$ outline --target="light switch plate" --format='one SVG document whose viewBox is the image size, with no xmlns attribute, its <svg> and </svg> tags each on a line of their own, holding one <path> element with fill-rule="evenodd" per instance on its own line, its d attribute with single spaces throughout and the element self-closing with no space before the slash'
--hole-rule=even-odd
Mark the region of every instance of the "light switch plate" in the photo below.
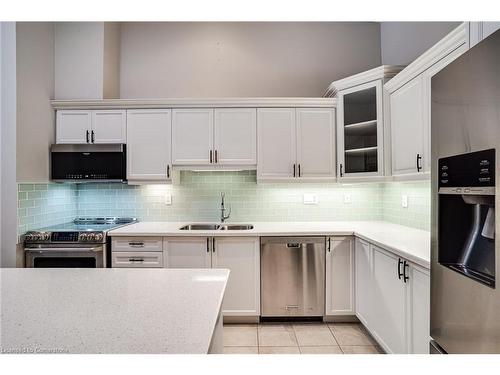
<svg viewBox="0 0 500 375">
<path fill-rule="evenodd" d="M 317 195 L 313 194 L 304 194 L 303 197 L 303 203 L 306 205 L 314 205 L 318 204 L 318 200 Z"/>
<path fill-rule="evenodd" d="M 349 193 L 344 193 L 344 203 L 351 203 L 351 194 Z"/>
<path fill-rule="evenodd" d="M 407 208 L 408 206 L 408 195 L 402 195 L 401 198 L 401 204 L 403 208 Z"/>
<path fill-rule="evenodd" d="M 165 194 L 165 204 L 167 205 L 171 205 L 172 203 L 172 198 L 171 194 Z"/>
</svg>

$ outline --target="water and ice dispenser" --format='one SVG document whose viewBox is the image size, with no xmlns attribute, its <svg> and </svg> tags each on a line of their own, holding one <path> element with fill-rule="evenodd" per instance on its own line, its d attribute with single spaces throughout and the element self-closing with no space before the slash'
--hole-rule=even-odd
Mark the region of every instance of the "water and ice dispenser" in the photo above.
<svg viewBox="0 0 500 375">
<path fill-rule="evenodd" d="M 440 264 L 476 281 L 495 288 L 495 149 L 480 151 L 439 159 L 439 193 L 438 244 L 439 248 L 438 259 Z"/>
</svg>

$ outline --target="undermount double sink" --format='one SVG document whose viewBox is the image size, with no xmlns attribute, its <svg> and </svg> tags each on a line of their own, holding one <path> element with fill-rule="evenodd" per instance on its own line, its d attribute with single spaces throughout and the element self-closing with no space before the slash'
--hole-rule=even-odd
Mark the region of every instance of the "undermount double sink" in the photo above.
<svg viewBox="0 0 500 375">
<path fill-rule="evenodd" d="M 250 224 L 188 224 L 178 229 L 183 230 L 250 230 L 254 228 L 254 226 Z"/>
</svg>

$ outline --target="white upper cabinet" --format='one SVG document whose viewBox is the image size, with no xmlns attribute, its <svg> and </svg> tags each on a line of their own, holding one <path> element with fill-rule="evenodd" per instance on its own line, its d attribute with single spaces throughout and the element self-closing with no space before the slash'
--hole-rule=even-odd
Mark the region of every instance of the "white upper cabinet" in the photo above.
<svg viewBox="0 0 500 375">
<path fill-rule="evenodd" d="M 217 237 L 214 242 L 214 247 L 212 250 L 212 268 L 220 268 L 229 269 L 231 273 L 229 279 L 224 296 L 223 307 L 223 311 L 224 315 L 240 316 L 256 316 L 260 315 L 260 242 L 258 237 Z"/>
<path fill-rule="evenodd" d="M 85 144 L 98 143 L 103 144 L 126 143 L 126 110 L 58 110 L 56 116 L 56 143 L 63 144 Z"/>
<path fill-rule="evenodd" d="M 335 122 L 333 109 L 325 109 L 301 108 L 296 110 L 297 122 L 297 173 L 299 177 L 310 178 L 318 177 L 322 178 L 327 177 L 335 178 Z"/>
<path fill-rule="evenodd" d="M 256 147 L 256 108 L 205 109 L 174 109 L 172 124 L 173 129 L 172 136 L 173 141 L 172 150 L 173 165 L 210 166 L 229 166 L 234 165 L 243 166 L 255 166 L 257 162 Z"/>
<path fill-rule="evenodd" d="M 56 143 L 77 144 L 83 144 L 90 143 L 91 120 L 92 121 L 91 111 L 69 110 L 58 110 L 56 116 Z"/>
<path fill-rule="evenodd" d="M 258 153 L 259 161 L 257 169 L 258 179 L 286 179 L 294 177 L 294 169 L 296 157 L 296 140 L 295 109 L 289 108 L 265 108 L 257 110 L 258 144 Z"/>
<path fill-rule="evenodd" d="M 214 159 L 215 163 L 225 165 L 257 165 L 257 132 L 256 109 L 252 108 L 247 109 L 238 108 L 234 109 L 215 109 L 214 138 Z"/>
<path fill-rule="evenodd" d="M 258 181 L 284 180 L 288 181 L 313 180 L 317 179 L 324 180 L 330 180 L 335 178 L 335 130 L 334 110 L 330 108 L 262 108 L 257 110 L 258 142 L 258 158 L 257 177 Z"/>
<path fill-rule="evenodd" d="M 481 21 L 479 22 L 469 22 L 470 26 L 470 46 L 471 48 L 496 31 L 500 29 L 500 22 L 487 22 Z"/>
<path fill-rule="evenodd" d="M 172 163 L 175 165 L 205 165 L 213 163 L 214 159 L 213 140 L 213 131 L 214 109 L 172 109 Z"/>
<path fill-rule="evenodd" d="M 354 242 L 352 237 L 327 237 L 326 258 L 326 315 L 353 315 L 355 312 L 354 289 Z"/>
<path fill-rule="evenodd" d="M 430 149 L 431 141 L 430 137 L 431 117 L 431 77 L 469 49 L 469 23 L 463 23 L 404 69 L 404 70 L 383 86 L 391 104 L 386 109 L 386 118 L 390 123 L 391 165 L 392 174 L 395 180 L 416 179 L 430 179 L 431 154 Z"/>
<path fill-rule="evenodd" d="M 141 110 L 127 110 L 127 179 L 131 182 L 165 182 L 171 179 L 171 111 L 167 109 L 145 109 Z"/>
<path fill-rule="evenodd" d="M 413 173 L 417 173 L 423 170 L 422 158 L 424 158 L 424 133 L 423 78 L 418 76 L 390 95 L 392 142 L 392 175 Z"/>
<path fill-rule="evenodd" d="M 93 138 L 93 143 L 105 143 L 109 144 L 116 143 L 126 143 L 126 110 L 100 110 L 98 111 L 92 111 L 92 122 L 91 141 Z"/>
<path fill-rule="evenodd" d="M 383 65 L 378 67 L 331 83 L 325 94 L 337 98 L 336 118 L 337 134 L 336 146 L 337 156 L 337 176 L 340 180 L 347 181 L 352 180 L 356 181 L 382 179 L 387 172 L 387 166 L 389 162 L 389 157 L 386 153 L 386 148 L 384 114 L 384 105 L 383 84 L 400 72 L 403 66 Z"/>
<path fill-rule="evenodd" d="M 384 172 L 383 148 L 382 81 L 378 80 L 340 91 L 338 95 L 337 123 L 339 178 L 381 176 Z"/>
</svg>

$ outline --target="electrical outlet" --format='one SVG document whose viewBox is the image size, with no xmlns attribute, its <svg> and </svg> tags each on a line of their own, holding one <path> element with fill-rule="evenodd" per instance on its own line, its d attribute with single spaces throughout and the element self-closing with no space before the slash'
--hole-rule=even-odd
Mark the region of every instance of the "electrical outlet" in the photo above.
<svg viewBox="0 0 500 375">
<path fill-rule="evenodd" d="M 318 202 L 317 195 L 313 194 L 304 194 L 303 197 L 303 204 L 308 205 L 314 205 L 318 204 Z"/>
<path fill-rule="evenodd" d="M 171 194 L 167 194 L 169 193 L 165 194 L 165 205 L 171 205 L 172 203 L 172 198 Z"/>
<path fill-rule="evenodd" d="M 351 194 L 349 193 L 344 193 L 344 203 L 351 203 Z"/>
<path fill-rule="evenodd" d="M 408 195 L 402 195 L 401 198 L 401 204 L 403 208 L 407 208 L 408 206 Z"/>
</svg>

